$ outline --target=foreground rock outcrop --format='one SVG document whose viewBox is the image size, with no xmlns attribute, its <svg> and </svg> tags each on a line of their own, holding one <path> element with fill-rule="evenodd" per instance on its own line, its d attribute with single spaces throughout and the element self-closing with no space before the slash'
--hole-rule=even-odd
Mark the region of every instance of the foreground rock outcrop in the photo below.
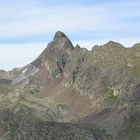
<svg viewBox="0 0 140 140">
<path fill-rule="evenodd" d="M 31 63 L 21 68 L 15 69 L 8 72 L 1 70 L 0 73 L 0 139 L 5 140 L 81 140 L 140 140 L 140 60 L 140 44 L 136 44 L 130 48 L 126 48 L 120 44 L 112 41 L 100 46 L 96 46 L 90 51 L 82 48 L 78 45 L 75 47 L 64 33 L 57 31 L 53 40 L 49 43 L 47 47 L 38 58 Z"/>
</svg>

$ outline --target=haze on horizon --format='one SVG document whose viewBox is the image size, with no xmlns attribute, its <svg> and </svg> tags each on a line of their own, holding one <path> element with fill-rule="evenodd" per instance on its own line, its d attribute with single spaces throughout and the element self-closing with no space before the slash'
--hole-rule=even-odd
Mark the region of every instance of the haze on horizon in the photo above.
<svg viewBox="0 0 140 140">
<path fill-rule="evenodd" d="M 82 47 L 87 47 L 85 48 L 90 49 L 96 44 L 103 44 L 109 41 L 109 40 L 113 40 L 122 44 L 127 47 L 131 47 L 134 43 L 140 42 L 140 0 L 120 0 L 116 1 L 108 0 L 85 0 L 76 1 L 72 0 L 68 2 L 69 1 L 63 0 L 46 0 L 23 0 L 7 0 L 1 1 L 0 2 L 0 65 L 0 69 L 4 69 L 8 70 L 16 67 L 20 67 L 29 63 L 35 59 L 45 48 L 48 42 L 50 42 L 53 38 L 54 33 L 59 30 L 63 31 L 71 40 L 74 45 L 78 44 Z"/>
</svg>

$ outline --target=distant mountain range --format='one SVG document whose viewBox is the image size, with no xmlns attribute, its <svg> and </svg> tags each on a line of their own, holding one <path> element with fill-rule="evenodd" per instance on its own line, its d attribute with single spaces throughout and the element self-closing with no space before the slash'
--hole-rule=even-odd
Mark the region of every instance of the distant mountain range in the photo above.
<svg viewBox="0 0 140 140">
<path fill-rule="evenodd" d="M 100 46 L 97 45 L 90 51 L 77 45 L 75 47 L 64 33 L 57 31 L 53 40 L 49 43 L 47 47 L 38 58 L 31 63 L 21 68 L 16 68 L 8 72 L 3 70 L 0 71 L 0 140 L 140 140 L 140 43 L 136 44 L 130 48 L 126 48 L 120 44 L 112 41 Z"/>
</svg>

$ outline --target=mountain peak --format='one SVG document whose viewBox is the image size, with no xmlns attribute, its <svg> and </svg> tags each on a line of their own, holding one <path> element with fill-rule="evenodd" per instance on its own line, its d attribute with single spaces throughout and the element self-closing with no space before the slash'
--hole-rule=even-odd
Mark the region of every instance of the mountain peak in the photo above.
<svg viewBox="0 0 140 140">
<path fill-rule="evenodd" d="M 77 48 L 81 48 L 79 44 L 78 44 L 74 47 Z"/>
<path fill-rule="evenodd" d="M 107 42 L 107 44 L 112 45 L 121 45 L 119 43 L 111 40 Z"/>
<path fill-rule="evenodd" d="M 140 43 L 137 43 L 132 46 L 132 47 L 136 47 L 140 48 Z"/>
<path fill-rule="evenodd" d="M 117 42 L 114 41 L 110 41 L 108 42 L 102 46 L 115 47 L 124 48 L 124 46 Z"/>
<path fill-rule="evenodd" d="M 54 39 L 55 40 L 62 38 L 67 38 L 67 37 L 63 32 L 59 31 L 58 30 L 55 34 Z"/>
<path fill-rule="evenodd" d="M 54 38 L 50 45 L 49 44 L 50 47 L 55 46 L 55 47 L 64 48 L 69 48 L 73 49 L 74 48 L 73 45 L 69 39 L 63 32 L 59 31 L 57 31 L 54 36 Z M 52 44 L 53 42 L 53 45 Z"/>
</svg>

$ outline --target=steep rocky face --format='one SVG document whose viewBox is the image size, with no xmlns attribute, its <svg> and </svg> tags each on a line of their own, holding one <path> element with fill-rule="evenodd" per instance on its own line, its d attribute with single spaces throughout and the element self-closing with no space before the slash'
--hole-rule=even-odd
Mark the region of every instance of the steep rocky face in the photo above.
<svg viewBox="0 0 140 140">
<path fill-rule="evenodd" d="M 59 31 L 55 34 L 53 41 L 51 41 L 48 45 L 48 46 L 43 52 L 38 59 L 33 62 L 33 64 L 38 66 L 39 65 L 46 67 L 49 72 L 49 76 L 51 79 L 56 78 L 58 78 L 62 73 L 68 58 L 71 53 L 72 49 L 74 48 L 72 44 L 68 38 L 65 34 Z"/>
<path fill-rule="evenodd" d="M 37 59 L 30 64 L 21 68 L 12 70 L 8 72 L 0 71 L 0 131 L 0 138 L 5 140 L 40 139 L 44 140 L 47 139 L 53 140 L 57 139 L 88 140 L 104 140 L 108 139 L 115 140 L 134 140 L 140 139 L 140 125 L 139 121 L 140 117 L 139 112 L 140 114 L 140 44 L 136 44 L 130 48 L 126 48 L 120 44 L 112 41 L 100 46 L 96 46 L 90 51 L 80 47 L 79 45 L 73 47 L 72 43 L 64 33 L 57 31 L 53 40 L 49 43 L 47 47 Z"/>
</svg>

